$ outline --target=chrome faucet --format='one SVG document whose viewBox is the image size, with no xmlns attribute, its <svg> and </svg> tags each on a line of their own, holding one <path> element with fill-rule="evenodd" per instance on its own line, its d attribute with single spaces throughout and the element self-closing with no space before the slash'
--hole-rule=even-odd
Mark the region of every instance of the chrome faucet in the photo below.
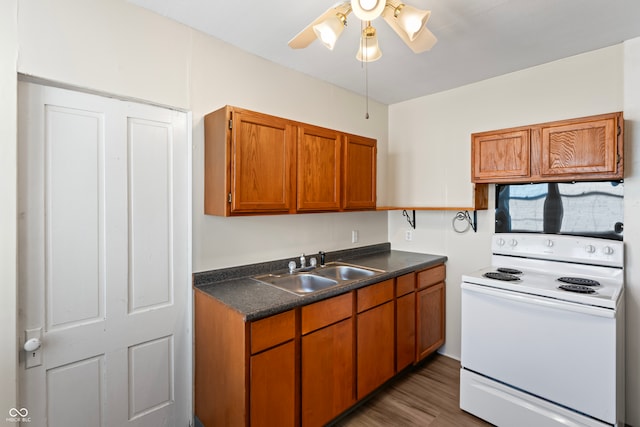
<svg viewBox="0 0 640 427">
<path fill-rule="evenodd" d="M 306 258 L 303 253 L 300 257 L 300 266 L 298 269 L 296 266 L 296 261 L 291 260 L 288 264 L 289 273 L 292 274 L 297 271 L 308 271 L 316 268 L 317 264 L 317 261 L 315 257 L 309 258 L 309 267 L 306 263 Z"/>
</svg>

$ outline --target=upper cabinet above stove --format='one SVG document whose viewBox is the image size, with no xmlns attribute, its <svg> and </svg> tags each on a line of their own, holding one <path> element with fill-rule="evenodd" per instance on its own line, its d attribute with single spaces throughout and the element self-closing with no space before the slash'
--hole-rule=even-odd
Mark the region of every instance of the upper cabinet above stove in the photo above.
<svg viewBox="0 0 640 427">
<path fill-rule="evenodd" d="M 624 179 L 623 158 L 624 123 L 622 112 L 493 131 L 472 134 L 472 183 L 507 183 L 530 182 L 610 180 Z"/>
</svg>

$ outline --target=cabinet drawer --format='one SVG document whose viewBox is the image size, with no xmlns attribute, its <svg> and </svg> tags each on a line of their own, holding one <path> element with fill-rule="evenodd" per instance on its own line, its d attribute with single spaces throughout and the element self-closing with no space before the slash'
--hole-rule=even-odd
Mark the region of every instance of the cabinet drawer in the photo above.
<svg viewBox="0 0 640 427">
<path fill-rule="evenodd" d="M 394 284 L 393 278 L 389 280 L 357 290 L 357 312 L 359 313 L 366 310 L 384 303 L 393 299 L 394 291 L 393 283 Z"/>
<path fill-rule="evenodd" d="M 294 338 L 295 334 L 295 320 L 294 309 L 286 312 L 262 319 L 251 323 L 251 355 Z"/>
<path fill-rule="evenodd" d="M 415 273 L 410 273 L 396 278 L 396 292 L 395 294 L 397 298 L 403 295 L 407 294 L 415 289 Z"/>
<path fill-rule="evenodd" d="M 417 278 L 417 288 L 420 289 L 430 286 L 445 280 L 446 273 L 444 264 L 441 264 L 423 271 L 419 272 Z"/>
<path fill-rule="evenodd" d="M 353 291 L 345 294 L 302 307 L 301 312 L 301 329 L 303 335 L 349 317 L 353 315 Z"/>
</svg>

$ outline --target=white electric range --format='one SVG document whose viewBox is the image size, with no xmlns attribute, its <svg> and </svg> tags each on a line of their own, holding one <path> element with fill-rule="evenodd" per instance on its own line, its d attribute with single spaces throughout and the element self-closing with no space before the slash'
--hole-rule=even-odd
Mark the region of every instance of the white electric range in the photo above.
<svg viewBox="0 0 640 427">
<path fill-rule="evenodd" d="M 560 235 L 520 233 L 501 233 L 493 235 L 491 266 L 462 276 L 462 338 L 460 400 L 461 408 L 499 426 L 624 426 L 624 249 L 622 241 Z"/>
</svg>

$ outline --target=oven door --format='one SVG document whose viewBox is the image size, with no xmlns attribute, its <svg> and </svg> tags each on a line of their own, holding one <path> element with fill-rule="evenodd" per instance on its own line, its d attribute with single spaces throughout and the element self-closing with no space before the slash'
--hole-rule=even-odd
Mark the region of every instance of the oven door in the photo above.
<svg viewBox="0 0 640 427">
<path fill-rule="evenodd" d="M 469 370 L 541 398 L 612 424 L 616 423 L 616 326 L 615 311 L 467 283 L 462 283 L 461 363 L 464 369 Z"/>
</svg>

